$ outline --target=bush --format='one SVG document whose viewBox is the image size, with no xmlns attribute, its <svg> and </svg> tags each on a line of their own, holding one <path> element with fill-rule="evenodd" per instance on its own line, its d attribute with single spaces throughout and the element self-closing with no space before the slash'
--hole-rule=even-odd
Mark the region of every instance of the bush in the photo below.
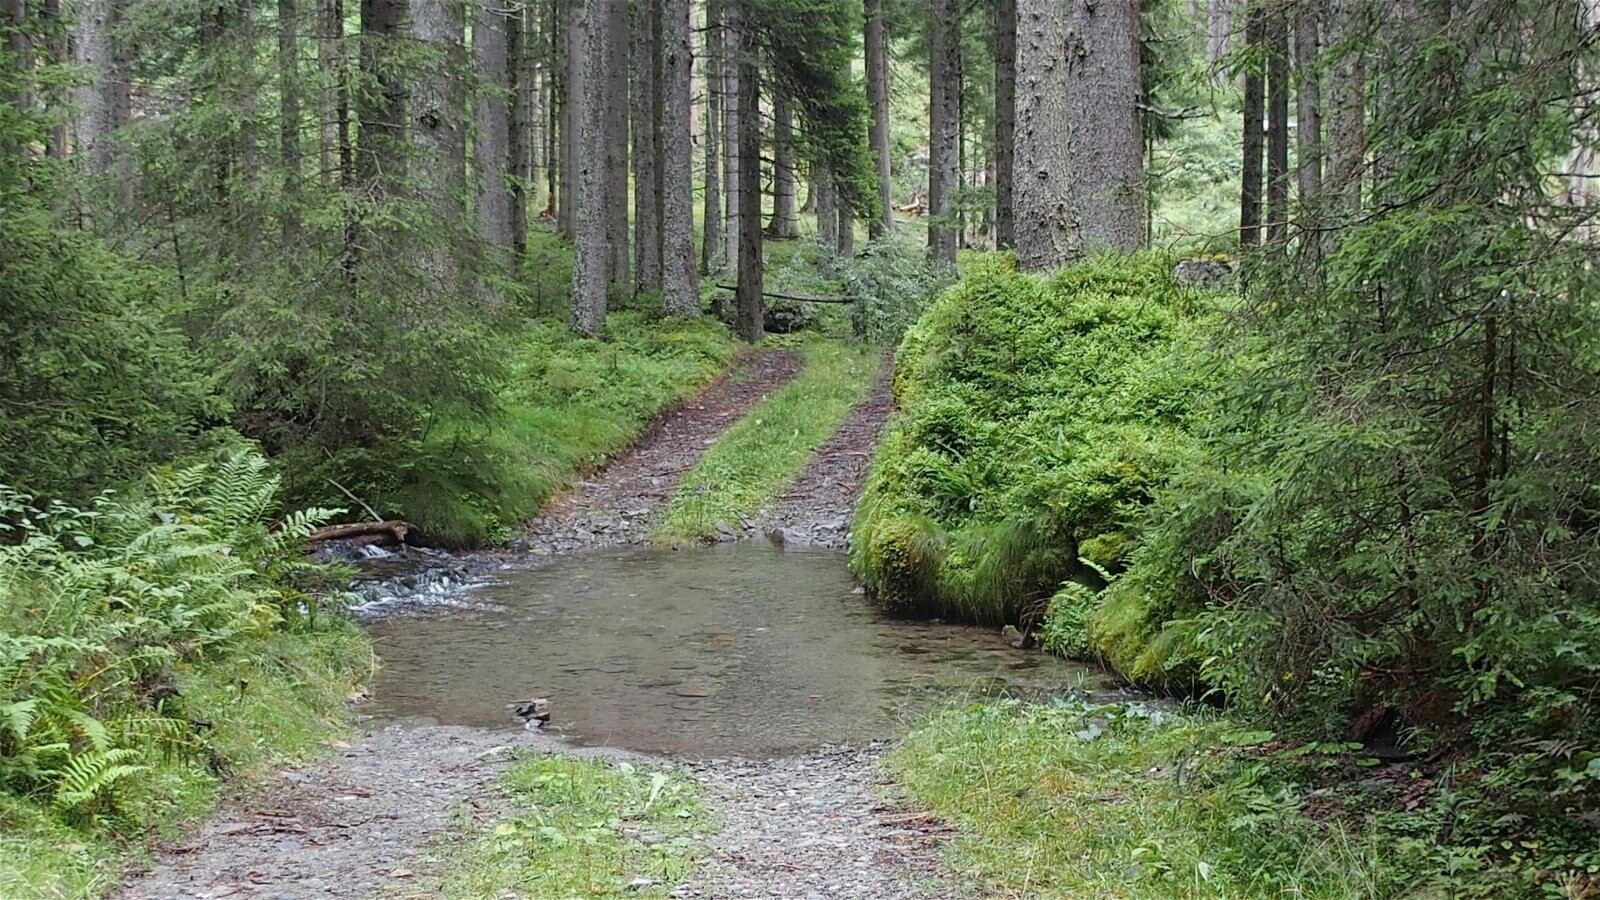
<svg viewBox="0 0 1600 900">
<path fill-rule="evenodd" d="M 1104 620 L 1089 599 L 1123 568 L 1145 509 L 1191 447 L 1194 412 L 1205 383 L 1184 361 L 1197 354 L 1206 325 L 1214 319 L 1217 301 L 1173 282 L 1165 258 L 1101 258 L 1047 277 L 1018 275 L 1000 257 L 982 261 L 940 299 L 905 336 L 896 365 L 895 390 L 902 409 L 875 460 L 855 522 L 852 564 L 879 603 L 894 610 L 925 610 L 984 622 L 1037 624 L 1065 581 L 1081 586 L 1069 590 L 1075 617 L 1087 627 Z M 1068 636 L 1065 615 L 1050 631 L 1056 646 L 1088 647 L 1095 639 L 1088 631 Z"/>
</svg>

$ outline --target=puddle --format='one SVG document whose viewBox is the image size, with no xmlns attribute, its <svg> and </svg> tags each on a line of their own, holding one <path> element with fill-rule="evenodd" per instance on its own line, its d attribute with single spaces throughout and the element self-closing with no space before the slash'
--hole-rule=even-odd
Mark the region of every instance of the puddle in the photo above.
<svg viewBox="0 0 1600 900">
<path fill-rule="evenodd" d="M 995 630 L 886 619 L 854 592 L 842 552 L 783 552 L 759 546 L 736 545 L 690 551 L 621 550 L 565 558 L 540 568 L 502 570 L 485 583 L 441 595 L 437 604 L 365 621 L 383 662 L 366 711 L 382 719 L 419 718 L 480 727 L 521 727 L 505 704 L 538 696 L 551 699 L 551 729 L 580 743 L 691 757 L 768 756 L 804 751 L 829 743 L 894 737 L 915 712 L 954 696 L 1033 695 L 1083 690 L 1099 683 L 1095 671 L 1054 657 L 1013 649 Z"/>
</svg>

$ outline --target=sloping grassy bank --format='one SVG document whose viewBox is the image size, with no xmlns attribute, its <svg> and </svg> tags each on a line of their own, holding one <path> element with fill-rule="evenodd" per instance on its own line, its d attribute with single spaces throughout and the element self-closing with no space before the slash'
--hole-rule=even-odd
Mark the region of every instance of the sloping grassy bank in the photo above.
<svg viewBox="0 0 1600 900">
<path fill-rule="evenodd" d="M 579 473 L 629 445 L 658 414 L 688 398 L 729 366 L 739 346 L 723 325 L 710 319 L 654 321 L 635 311 L 609 315 L 605 340 L 581 337 L 559 323 L 543 321 L 529 325 L 512 344 L 509 374 L 500 393 L 500 410 L 484 423 L 441 422 L 426 438 L 415 454 L 395 466 L 379 489 L 378 502 L 420 526 L 428 539 L 461 548 L 506 538 L 516 524 L 534 515 L 542 503 Z"/>
<path fill-rule="evenodd" d="M 1166 259 L 1151 255 L 1127 260 L 1107 258 L 1044 277 L 1018 274 L 1000 256 L 980 260 L 909 330 L 896 359 L 895 390 L 901 411 L 877 454 L 854 522 L 851 563 L 878 603 L 893 610 L 921 610 L 980 622 L 1037 625 L 1065 582 L 1093 592 L 1121 568 L 1144 508 L 1190 447 L 1202 375 L 1184 365 L 1215 316 L 1219 301 L 1173 282 Z M 1141 663 L 1151 625 L 1171 616 L 1167 610 L 1143 610 L 1088 623 L 1070 639 L 1107 647 L 1133 677 L 1161 678 L 1161 662 Z"/>
<path fill-rule="evenodd" d="M 668 507 L 657 537 L 666 541 L 695 541 L 715 536 L 720 523 L 737 529 L 742 518 L 758 514 L 806 465 L 816 448 L 829 438 L 870 389 L 882 366 L 882 355 L 876 348 L 837 340 L 810 339 L 800 347 L 805 363 L 796 377 L 745 415 L 708 450 L 681 482 Z"/>
<path fill-rule="evenodd" d="M 0 518 L 14 541 L 0 548 L 0 897 L 95 897 L 115 887 L 124 856 L 139 853 L 151 836 L 170 835 L 211 808 L 223 782 L 312 752 L 343 732 L 346 699 L 372 669 L 373 657 L 362 633 L 327 606 L 325 573 L 304 563 L 302 538 L 324 514 L 314 511 L 276 519 L 277 481 L 259 456 L 230 454 L 212 464 L 156 473 L 138 493 L 83 509 L 32 510 L 26 498 L 0 489 Z"/>
</svg>

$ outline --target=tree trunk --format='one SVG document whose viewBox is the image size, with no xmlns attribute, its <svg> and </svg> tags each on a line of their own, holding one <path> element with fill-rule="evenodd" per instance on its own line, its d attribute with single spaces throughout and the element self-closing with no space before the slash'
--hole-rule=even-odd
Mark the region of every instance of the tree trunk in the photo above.
<svg viewBox="0 0 1600 900">
<path fill-rule="evenodd" d="M 1059 0 L 1018 0 L 1017 71 L 1017 124 L 1014 162 L 1018 176 L 1014 190 L 1014 237 L 1018 267 L 1024 271 L 1048 271 L 1078 259 L 1083 251 L 1072 188 L 1072 124 L 1070 119 L 1067 44 L 1072 28 L 1072 10 Z"/>
<path fill-rule="evenodd" d="M 317 42 L 320 83 L 319 134 L 319 154 L 320 180 L 326 190 L 342 182 L 339 152 L 342 143 L 340 111 L 344 103 L 344 79 L 342 62 L 344 17 L 342 0 L 319 0 L 319 13 L 317 29 Z"/>
<path fill-rule="evenodd" d="M 1331 203 L 1345 214 L 1355 214 L 1362 206 L 1365 159 L 1365 67 L 1362 49 L 1355 39 L 1364 36 L 1359 20 L 1364 0 L 1332 0 L 1329 9 L 1329 46 L 1341 48 L 1332 68 L 1329 87 L 1326 177 Z"/>
<path fill-rule="evenodd" d="M 615 111 L 608 108 L 606 65 L 610 31 L 605 26 L 614 6 L 625 5 L 626 0 L 586 0 L 580 8 L 584 14 L 586 41 L 573 58 L 583 62 L 583 93 L 574 108 L 574 120 L 580 123 L 581 132 L 574 176 L 578 192 L 573 204 L 574 244 L 572 326 L 581 333 L 598 336 L 605 328 L 611 256 L 606 233 L 607 217 L 604 207 L 607 194 L 606 142 L 610 133 L 604 118 Z"/>
<path fill-rule="evenodd" d="M 1131 253 L 1142 245 L 1144 230 L 1143 136 L 1139 106 L 1141 90 L 1139 9 L 1137 0 L 1073 0 L 1074 36 L 1068 43 L 1069 120 L 1072 124 L 1072 185 L 1083 250 L 1090 251 L 1108 249 Z"/>
<path fill-rule="evenodd" d="M 584 119 L 589 89 L 585 79 L 593 63 L 584 56 L 590 44 L 588 33 L 590 18 L 585 12 L 587 4 L 599 0 L 566 0 L 565 57 L 566 88 L 563 99 L 561 128 L 563 165 L 560 175 L 558 217 L 558 229 L 571 240 L 576 241 L 576 209 L 581 188 L 579 172 L 584 164 L 583 159 L 587 152 L 583 137 Z"/>
<path fill-rule="evenodd" d="M 996 0 L 995 70 L 995 141 L 992 161 L 994 172 L 995 199 L 994 216 L 996 247 L 1002 249 L 1013 247 L 1016 239 L 1014 205 L 1017 93 L 1017 0 Z"/>
<path fill-rule="evenodd" d="M 791 239 L 799 236 L 798 214 L 796 210 L 796 179 L 794 167 L 793 128 L 793 112 L 786 96 L 775 90 L 773 100 L 774 146 L 773 212 L 767 228 L 768 234 L 774 238 Z"/>
<path fill-rule="evenodd" d="M 739 218 L 743 207 L 740 194 L 740 176 L 742 168 L 739 158 L 740 138 L 740 94 L 739 77 L 741 69 L 739 59 L 743 48 L 741 10 L 736 0 L 730 0 L 722 8 L 722 23 L 724 55 L 723 73 L 724 77 L 723 91 L 724 191 L 725 213 L 723 229 L 725 248 L 723 259 L 731 265 L 737 260 L 742 245 L 739 234 Z"/>
<path fill-rule="evenodd" d="M 1264 109 L 1263 78 L 1252 62 L 1243 75 L 1243 118 L 1241 202 L 1240 207 L 1240 244 L 1247 247 L 1259 245 L 1261 238 L 1260 233 L 1264 143 L 1263 124 Z M 1265 15 L 1259 8 L 1252 8 L 1248 13 L 1245 39 L 1247 47 L 1254 49 L 1262 46 L 1265 39 Z"/>
<path fill-rule="evenodd" d="M 724 215 L 722 203 L 722 156 L 721 129 L 723 77 L 722 73 L 723 43 L 716 0 L 706 2 L 706 28 L 704 34 L 704 53 L 705 122 L 703 151 L 704 157 L 704 193 L 702 227 L 701 271 L 709 275 L 721 270 L 725 261 L 722 228 Z M 720 295 L 715 295 L 713 301 L 718 318 L 722 317 Z"/>
<path fill-rule="evenodd" d="M 81 0 L 76 4 L 75 39 L 75 64 L 86 80 L 76 90 L 76 116 L 73 129 L 77 149 L 87 172 L 103 175 L 111 170 L 116 158 L 111 136 L 115 123 L 116 96 L 121 89 L 116 82 L 118 71 L 112 31 L 114 27 L 113 11 L 115 0 Z"/>
<path fill-rule="evenodd" d="M 417 146 L 417 190 L 428 207 L 432 219 L 450 239 L 459 232 L 465 213 L 465 93 L 462 68 L 465 56 L 462 9 L 451 0 L 412 0 L 411 30 L 413 38 L 426 53 L 410 96 L 412 133 Z M 458 289 L 455 256 L 447 246 L 429 248 L 427 266 L 443 291 L 450 293 Z"/>
<path fill-rule="evenodd" d="M 739 91 L 738 157 L 742 190 L 739 196 L 740 212 L 736 333 L 753 344 L 764 337 L 763 272 L 762 237 L 759 222 L 761 206 L 760 183 L 760 151 L 761 141 L 757 49 L 754 24 L 746 21 L 738 4 L 729 7 L 732 21 L 736 23 L 732 45 L 736 46 L 737 80 Z"/>
<path fill-rule="evenodd" d="M 519 263 L 525 255 L 527 244 L 529 189 L 533 184 L 532 159 L 533 67 L 530 63 L 527 19 L 530 14 L 522 0 L 509 3 L 505 21 L 506 33 L 507 73 L 511 104 L 509 122 L 509 168 L 507 181 L 510 195 L 510 225 L 513 260 Z"/>
<path fill-rule="evenodd" d="M 820 264 L 826 275 L 833 275 L 832 258 L 838 249 L 839 204 L 831 171 L 823 162 L 812 162 L 813 182 L 813 192 L 817 221 L 816 238 L 820 253 Z"/>
<path fill-rule="evenodd" d="M 869 220 L 869 233 L 875 241 L 893 230 L 894 216 L 890 126 L 887 33 L 882 0 L 865 0 L 865 18 L 864 41 L 867 93 L 871 117 L 869 140 L 876 167 L 878 196 L 874 214 Z"/>
<path fill-rule="evenodd" d="M 44 0 L 43 11 L 44 18 L 51 33 L 45 43 L 50 61 L 64 66 L 69 60 L 66 32 L 63 21 L 61 0 Z M 47 155 L 53 159 L 61 160 L 67 158 L 69 147 L 68 129 L 65 122 L 58 122 L 51 127 L 47 137 Z"/>
<path fill-rule="evenodd" d="M 365 89 L 357 95 L 358 118 L 360 125 L 358 171 L 361 180 L 380 195 L 392 195 L 404 181 L 404 155 L 401 145 L 404 133 L 404 86 L 398 74 L 399 38 L 405 12 L 404 0 L 360 0 L 360 20 L 362 32 L 361 63 Z"/>
<path fill-rule="evenodd" d="M 1228 52 L 1232 30 L 1232 6 L 1235 0 L 1208 0 L 1206 20 L 1206 65 L 1214 65 Z"/>
<path fill-rule="evenodd" d="M 28 13 L 25 0 L 0 0 L 0 28 L 9 29 L 7 48 L 11 54 L 12 76 L 12 89 L 0 95 L 0 105 L 10 104 L 20 116 L 31 116 L 33 104 L 30 88 L 32 69 L 32 31 L 28 23 Z M 3 151 L 9 156 L 25 155 L 28 149 L 26 140 L 7 135 Z"/>
<path fill-rule="evenodd" d="M 662 123 L 661 102 L 662 28 L 664 24 L 660 0 L 636 0 L 634 7 L 633 49 L 632 122 L 634 189 L 634 244 L 636 249 L 635 294 L 661 292 L 663 259 L 662 236 L 663 197 L 660 180 L 661 135 Z"/>
<path fill-rule="evenodd" d="M 1323 155 L 1322 136 L 1322 115 L 1320 59 L 1321 0 L 1301 0 L 1297 12 L 1295 38 L 1295 64 L 1298 80 L 1296 128 L 1298 158 L 1297 178 L 1301 204 L 1308 207 L 1315 204 L 1321 191 Z"/>
<path fill-rule="evenodd" d="M 475 132 L 472 143 L 475 172 L 475 206 L 481 231 L 490 251 L 492 264 L 496 270 L 505 271 L 514 242 L 512 200 L 508 182 L 510 159 L 510 97 L 508 91 L 507 19 L 502 0 L 476 0 L 472 33 L 472 51 L 478 82 L 483 87 L 474 104 Z"/>
<path fill-rule="evenodd" d="M 629 6 L 628 1 L 614 2 L 606 0 L 608 12 L 604 25 L 608 32 L 605 43 L 606 112 L 603 122 L 606 129 L 605 144 L 606 156 L 604 213 L 606 217 L 606 237 L 611 256 L 608 280 L 617 296 L 627 296 L 633 286 L 630 275 L 628 111 L 629 107 Z"/>
<path fill-rule="evenodd" d="M 300 213 L 302 170 L 302 158 L 300 138 L 301 114 L 301 101 L 299 71 L 299 20 L 297 0 L 278 0 L 278 58 L 280 115 L 279 130 L 280 157 L 283 173 L 280 224 L 282 243 L 285 247 L 291 246 L 298 237 L 301 228 Z"/>
<path fill-rule="evenodd" d="M 662 46 L 662 128 L 660 141 L 664 163 L 661 172 L 663 209 L 661 242 L 663 309 L 670 315 L 699 315 L 700 303 L 694 253 L 693 190 L 693 150 L 690 131 L 692 101 L 691 0 L 662 0 L 661 42 Z"/>
<path fill-rule="evenodd" d="M 1267 219 L 1267 240 L 1275 246 L 1281 244 L 1287 235 L 1290 186 L 1289 157 L 1289 96 L 1290 92 L 1289 37 L 1289 22 L 1285 11 L 1275 10 L 1270 15 L 1267 31 L 1268 47 Z"/>
<path fill-rule="evenodd" d="M 959 106 L 958 56 L 960 39 L 959 0 L 932 0 L 932 13 L 930 51 L 930 151 L 928 193 L 929 213 L 928 240 L 930 258 L 935 264 L 954 267 L 957 245 L 952 202 L 959 180 L 957 151 Z"/>
</svg>

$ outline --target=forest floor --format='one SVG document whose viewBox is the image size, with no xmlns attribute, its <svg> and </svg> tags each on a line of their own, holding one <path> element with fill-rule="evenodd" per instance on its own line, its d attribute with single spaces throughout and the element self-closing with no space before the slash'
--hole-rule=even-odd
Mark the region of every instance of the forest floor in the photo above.
<svg viewBox="0 0 1600 900">
<path fill-rule="evenodd" d="M 521 751 L 677 768 L 700 785 L 709 817 L 722 827 L 705 837 L 696 872 L 669 896 L 688 898 L 952 898 L 966 896 L 944 873 L 937 854 L 943 826 L 900 803 L 877 767 L 882 745 L 830 748 L 805 755 L 766 760 L 657 760 L 614 749 L 580 749 L 543 733 L 396 723 L 376 728 L 322 760 L 282 772 L 271 781 L 239 786 L 210 823 L 161 849 L 148 870 L 128 876 L 119 896 L 127 899 L 261 897 L 282 900 L 384 896 L 438 896 L 433 889 L 451 855 L 439 849 L 496 821 L 505 810 L 497 779 Z M 515 546 L 520 553 L 549 556 L 648 540 L 653 523 L 681 477 L 718 436 L 765 396 L 793 378 L 800 364 L 792 350 L 760 350 L 745 356 L 730 374 L 658 420 L 636 446 L 552 502 Z M 872 449 L 892 406 L 887 365 L 875 387 L 762 520 L 735 523 L 738 532 L 790 545 L 841 546 Z"/>
</svg>

